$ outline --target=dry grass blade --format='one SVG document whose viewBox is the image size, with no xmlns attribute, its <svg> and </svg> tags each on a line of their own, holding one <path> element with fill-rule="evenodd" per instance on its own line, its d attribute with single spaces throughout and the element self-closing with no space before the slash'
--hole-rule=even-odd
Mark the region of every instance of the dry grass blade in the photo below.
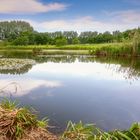
<svg viewBox="0 0 140 140">
<path fill-rule="evenodd" d="M 5 103 L 4 103 L 0 105 L 0 140 L 58 140 L 58 138 L 50 133 L 44 128 L 41 128 L 38 124 L 39 121 L 37 120 L 36 115 L 32 114 L 28 109 L 24 108 L 15 108 L 11 105 L 7 105 L 11 103 L 10 101 Z M 10 107 L 8 106 L 12 106 L 12 108 Z"/>
</svg>

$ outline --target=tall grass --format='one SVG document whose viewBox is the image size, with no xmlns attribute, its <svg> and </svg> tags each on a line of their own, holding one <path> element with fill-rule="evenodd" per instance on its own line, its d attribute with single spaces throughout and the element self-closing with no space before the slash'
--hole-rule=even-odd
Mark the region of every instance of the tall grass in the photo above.
<svg viewBox="0 0 140 140">
<path fill-rule="evenodd" d="M 132 47 L 136 44 L 128 42 L 124 42 L 122 43 L 113 43 L 95 44 L 87 44 L 81 45 L 83 44 L 73 45 L 58 46 L 52 45 L 37 45 L 19 46 L 10 46 L 12 45 L 4 46 L 5 47 L 1 46 L 0 45 L 0 49 L 3 50 L 7 50 L 7 49 L 11 51 L 14 50 L 25 51 L 31 51 L 36 54 L 37 53 L 39 52 L 39 54 L 43 53 L 44 54 L 51 54 L 55 53 L 52 51 L 56 51 L 57 53 L 64 54 L 71 53 L 71 51 L 73 51 L 72 54 L 73 54 L 77 53 L 81 54 L 80 50 L 81 51 L 86 51 L 84 52 L 86 53 L 82 52 L 82 54 L 98 55 L 99 56 L 132 56 L 134 52 L 134 48 Z M 140 55 L 140 48 L 136 49 L 136 54 L 139 55 Z M 76 50 L 78 51 L 80 52 L 76 52 Z M 75 50 L 75 53 L 74 52 Z"/>
<path fill-rule="evenodd" d="M 7 100 L 2 101 L 0 105 L 0 140 L 28 140 L 32 139 L 34 140 L 38 139 L 42 136 L 43 138 L 47 140 L 49 137 L 53 139 L 51 140 L 57 140 L 57 138 L 49 133 L 46 129 L 46 128 L 48 124 L 48 119 L 44 119 L 40 121 L 36 119 L 38 118 L 37 117 L 33 112 L 26 108 L 19 108 L 16 103 L 17 102 L 12 102 L 6 99 Z"/>
<path fill-rule="evenodd" d="M 36 48 L 43 49 L 51 49 L 66 50 L 86 50 L 93 49 L 97 47 L 104 47 L 108 46 L 113 47 L 119 47 L 125 45 L 122 43 L 103 43 L 101 44 L 85 44 L 69 45 L 60 46 L 52 45 L 34 45 L 20 46 L 16 46 L 12 45 L 2 46 L 0 44 L 0 49 L 23 49 L 28 50 Z"/>
<path fill-rule="evenodd" d="M 81 122 L 77 123 L 77 124 L 71 122 L 71 120 L 68 124 L 68 125 L 64 133 L 61 138 L 63 140 L 140 140 L 140 125 L 139 123 L 135 123 L 127 130 L 122 131 L 118 130 L 117 130 L 110 132 L 106 132 L 102 131 L 98 128 L 93 125 L 87 125 L 87 124 L 85 125 Z"/>
<path fill-rule="evenodd" d="M 131 56 L 132 54 L 132 49 L 131 44 L 127 44 L 127 45 L 114 46 L 110 45 L 98 47 L 94 47 L 93 49 L 89 50 L 89 54 L 93 55 L 97 55 L 102 56 L 100 55 L 105 56 Z M 140 54 L 140 52 L 137 53 Z"/>
<path fill-rule="evenodd" d="M 105 132 L 95 126 L 91 124 L 83 124 L 80 120 L 80 122 L 76 124 L 76 123 L 69 122 L 66 129 L 62 135 L 57 137 L 51 134 L 47 131 L 46 127 L 48 124 L 48 119 L 46 118 L 40 121 L 38 121 L 36 115 L 32 113 L 29 109 L 22 107 L 24 108 L 19 108 L 16 103 L 17 102 L 12 102 L 5 99 L 0 105 L 0 139 L 3 140 L 31 140 L 29 139 L 38 140 L 140 140 L 140 124 L 138 123 L 134 123 L 129 129 L 125 130 L 116 130 L 109 132 Z"/>
</svg>

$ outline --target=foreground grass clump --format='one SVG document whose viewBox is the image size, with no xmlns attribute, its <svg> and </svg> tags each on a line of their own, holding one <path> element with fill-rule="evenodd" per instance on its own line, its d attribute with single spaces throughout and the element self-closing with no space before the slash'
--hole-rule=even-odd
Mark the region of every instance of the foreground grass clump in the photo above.
<svg viewBox="0 0 140 140">
<path fill-rule="evenodd" d="M 85 125 L 81 122 L 77 123 L 77 124 L 70 122 L 69 121 L 67 128 L 62 136 L 61 140 L 140 140 L 140 125 L 139 123 L 135 123 L 127 130 L 121 131 L 117 130 L 110 132 L 104 132 L 92 125 Z"/>
<path fill-rule="evenodd" d="M 47 119 L 41 120 L 43 121 L 38 121 L 36 115 L 35 115 L 28 110 L 30 109 L 24 108 L 20 108 L 18 107 L 16 102 L 12 102 L 8 100 L 5 100 L 1 102 L 0 107 L 0 140 L 140 140 L 140 125 L 139 123 L 135 123 L 127 130 L 122 130 L 124 131 L 117 130 L 109 132 L 105 132 L 103 131 L 91 124 L 86 124 L 86 125 L 81 122 L 77 123 L 78 124 L 73 123 L 70 121 L 67 126 L 66 130 L 64 132 L 59 138 L 53 135 L 49 132 L 48 132 L 46 128 L 48 124 L 48 120 Z"/>
<path fill-rule="evenodd" d="M 49 133 L 46 128 L 47 126 L 47 122 L 49 122 L 45 120 L 41 121 L 38 121 L 36 115 L 35 115 L 28 110 L 30 109 L 24 108 L 19 108 L 17 107 L 15 102 L 11 102 L 7 100 L 4 100 L 0 105 L 0 140 L 38 140 L 58 140 L 58 138 Z"/>
</svg>

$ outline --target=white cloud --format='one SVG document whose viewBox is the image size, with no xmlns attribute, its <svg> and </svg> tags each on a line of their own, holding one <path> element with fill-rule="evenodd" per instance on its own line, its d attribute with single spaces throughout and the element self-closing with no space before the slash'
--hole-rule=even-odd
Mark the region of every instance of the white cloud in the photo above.
<svg viewBox="0 0 140 140">
<path fill-rule="evenodd" d="M 80 32 L 85 31 L 96 31 L 101 32 L 118 30 L 123 31 L 130 29 L 136 28 L 140 26 L 140 10 L 125 10 L 123 11 L 104 11 L 103 14 L 105 20 L 96 20 L 98 19 L 91 17 L 93 16 L 87 16 L 70 19 L 57 19 L 53 20 L 37 21 L 29 19 L 13 19 L 16 20 L 23 20 L 28 22 L 33 26 L 35 30 L 42 32 L 46 32 L 63 31 L 67 31 L 72 30 Z M 7 20 L 6 18 L 5 20 Z"/>
<path fill-rule="evenodd" d="M 138 23 L 140 26 L 140 17 L 139 19 L 140 15 L 140 10 L 126 10 L 122 11 L 105 11 L 104 13 L 109 17 L 111 17 L 109 18 L 113 20 L 111 21 L 118 22 L 125 24 L 129 24 Z"/>
<path fill-rule="evenodd" d="M 93 76 L 94 80 L 96 77 L 98 80 L 101 79 L 106 79 L 111 80 L 109 79 L 116 80 L 122 80 L 126 79 L 123 77 L 126 75 L 128 75 L 128 71 L 131 70 L 126 68 L 124 69 L 120 66 L 122 65 L 117 65 L 115 66 L 115 70 L 112 68 L 114 68 L 114 64 L 101 64 L 97 62 L 92 63 L 92 62 L 87 63 L 85 62 L 80 63 L 82 62 L 75 61 L 75 63 L 56 63 L 58 64 L 51 62 L 47 62 L 49 63 L 43 64 L 35 65 L 31 71 L 29 72 L 32 73 L 36 73 L 37 76 L 40 72 L 42 75 L 46 75 L 46 72 L 49 75 L 59 75 L 68 76 L 73 77 L 71 76 L 78 77 L 84 77 L 89 76 L 89 77 Z M 103 70 L 104 68 L 104 72 Z"/>
<path fill-rule="evenodd" d="M 41 80 L 33 79 L 35 80 L 27 79 L 17 79 L 17 80 L 13 82 L 12 80 L 10 83 L 10 79 L 4 80 L 6 79 L 0 79 L 0 96 L 7 96 L 11 95 L 16 96 L 21 96 L 25 95 L 29 93 L 33 90 L 38 88 L 42 86 L 47 88 L 49 90 L 54 88 L 58 88 L 63 86 L 63 84 L 59 81 L 53 81 L 45 80 Z M 1 90 L 2 88 L 2 92 Z M 7 84 L 8 83 L 10 84 Z"/>
<path fill-rule="evenodd" d="M 30 20 L 25 20 L 31 23 L 36 30 L 41 31 L 53 32 L 54 31 L 63 31 L 74 30 L 79 32 L 84 31 L 94 31 L 103 32 L 108 30 L 109 31 L 119 30 L 123 31 L 127 29 L 138 28 L 136 27 L 140 26 L 140 21 L 139 16 L 140 18 L 140 14 L 139 12 L 129 11 L 125 12 L 119 12 L 113 13 L 109 15 L 107 15 L 106 14 L 108 21 L 97 20 L 89 16 L 78 18 L 66 20 L 47 20 L 49 21 L 38 22 Z"/>
<path fill-rule="evenodd" d="M 59 3 L 55 3 L 45 4 L 42 3 L 37 0 L 23 0 L 25 1 L 21 0 L 0 0 L 0 13 L 7 14 L 25 14 L 29 13 L 31 14 L 45 12 L 55 11 L 59 11 L 64 10 L 67 6 L 67 5 Z"/>
</svg>

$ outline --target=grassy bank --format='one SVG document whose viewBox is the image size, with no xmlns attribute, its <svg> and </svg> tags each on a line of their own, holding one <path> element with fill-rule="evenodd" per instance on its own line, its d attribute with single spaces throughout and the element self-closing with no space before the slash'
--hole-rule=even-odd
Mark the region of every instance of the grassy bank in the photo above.
<svg viewBox="0 0 140 140">
<path fill-rule="evenodd" d="M 60 47 L 53 45 L 37 45 L 19 46 L 13 46 L 9 45 L 5 46 L 0 46 L 0 51 L 7 51 L 7 50 L 12 52 L 13 51 L 24 51 L 33 52 L 44 55 L 55 54 L 77 54 L 88 55 L 105 56 L 132 56 L 133 54 L 133 47 L 132 43 L 105 43 L 103 44 L 93 44 L 87 45 L 89 44 L 81 45 L 72 45 L 58 46 Z M 135 52 L 135 56 L 140 56 L 140 48 L 138 48 L 136 54 Z"/>
<path fill-rule="evenodd" d="M 39 121 L 36 116 L 33 112 L 26 108 L 19 108 L 15 102 L 10 102 L 9 100 L 5 100 L 1 102 L 0 107 L 0 139 L 3 140 L 139 140 L 140 138 L 140 125 L 139 123 L 135 123 L 127 130 L 121 131 L 117 130 L 110 132 L 106 132 L 102 131 L 98 128 L 93 125 L 89 124 L 85 125 L 81 122 L 75 124 L 71 122 L 69 122 L 66 129 L 62 135 L 60 136 L 56 136 L 50 133 L 47 129 L 48 124 L 48 120 L 46 119 Z"/>
<path fill-rule="evenodd" d="M 3 49 L 21 49 L 28 50 L 36 48 L 45 49 L 53 49 L 68 50 L 89 50 L 94 48 L 107 47 L 119 47 L 124 46 L 124 43 L 104 43 L 100 44 L 85 44 L 69 45 L 60 46 L 52 45 L 29 45 L 25 46 L 27 45 L 23 46 L 25 45 L 21 46 L 7 45 L 0 45 L 0 49 L 2 50 Z M 129 44 L 128 42 L 127 44 Z"/>
</svg>

